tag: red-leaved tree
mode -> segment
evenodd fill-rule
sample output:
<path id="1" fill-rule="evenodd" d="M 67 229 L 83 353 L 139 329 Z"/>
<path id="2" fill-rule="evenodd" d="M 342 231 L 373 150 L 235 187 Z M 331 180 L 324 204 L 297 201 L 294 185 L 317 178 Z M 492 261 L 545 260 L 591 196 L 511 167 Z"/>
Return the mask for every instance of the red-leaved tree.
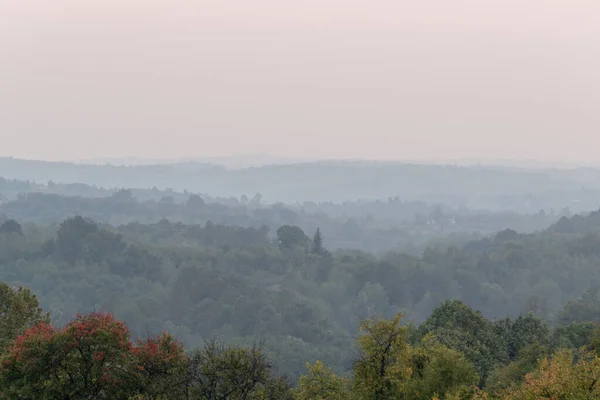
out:
<path id="1" fill-rule="evenodd" d="M 46 323 L 41 323 L 28 330 L 18 338 L 0 363 L 0 397 L 8 399 L 126 399 L 141 395 L 152 398 L 164 394 L 176 387 L 174 383 L 184 375 L 186 360 L 182 345 L 166 334 L 132 343 L 129 328 L 109 314 L 95 313 L 77 317 L 63 329 L 56 329 Z"/>

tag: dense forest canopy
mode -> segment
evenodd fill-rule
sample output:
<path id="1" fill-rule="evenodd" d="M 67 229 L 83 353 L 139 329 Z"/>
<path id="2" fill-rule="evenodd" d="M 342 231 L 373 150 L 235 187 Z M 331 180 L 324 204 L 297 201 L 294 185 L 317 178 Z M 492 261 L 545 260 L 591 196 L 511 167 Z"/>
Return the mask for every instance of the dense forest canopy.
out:
<path id="1" fill-rule="evenodd" d="M 509 230 L 459 246 L 427 248 L 420 257 L 394 252 L 379 256 L 356 250 L 327 250 L 327 231 L 313 235 L 296 226 L 282 225 L 271 238 L 267 229 L 216 224 L 193 225 L 163 220 L 154 224 L 131 223 L 119 226 L 102 225 L 81 217 L 72 217 L 57 225 L 44 225 L 7 220 L 0 225 L 0 281 L 32 288 L 57 324 L 64 324 L 79 312 L 107 311 L 126 321 L 135 334 L 168 330 L 189 345 L 198 346 L 207 338 L 216 336 L 231 343 L 245 343 L 259 337 L 266 340 L 266 351 L 274 355 L 279 367 L 294 377 L 303 370 L 304 362 L 320 359 L 341 373 L 349 369 L 352 359 L 346 348 L 351 345 L 355 328 L 361 320 L 380 314 L 388 318 L 402 311 L 410 322 L 421 323 L 446 299 L 458 299 L 481 310 L 484 317 L 492 319 L 531 313 L 552 321 L 582 322 L 561 313 L 565 304 L 585 321 L 598 319 L 595 292 L 600 286 L 600 272 L 597 268 L 600 255 L 600 232 L 590 232 L 586 221 L 598 218 L 595 212 L 585 218 L 577 217 L 562 220 L 548 229 L 534 234 L 522 234 Z"/>
<path id="2" fill-rule="evenodd" d="M 304 373 L 296 379 L 283 375 L 261 345 L 226 345 L 215 339 L 208 340 L 200 347 L 187 350 L 177 338 L 165 332 L 135 338 L 127 326 L 110 314 L 93 312 L 77 316 L 60 328 L 49 323 L 36 298 L 28 289 L 11 287 L 2 283 L 0 289 L 4 318 L 0 323 L 0 394 L 1 398 L 44 399 L 212 400 L 217 399 L 305 400 L 319 399 L 353 400 L 386 399 L 414 400 L 459 399 L 597 399 L 600 395 L 597 378 L 600 371 L 600 325 L 592 322 L 572 323 L 553 328 L 533 314 L 491 321 L 460 301 L 446 301 L 433 311 L 421 326 L 403 325 L 401 312 L 392 318 L 376 316 L 363 320 L 351 348 L 355 355 L 347 373 L 337 374 L 320 360 L 306 364 Z"/>
<path id="3" fill-rule="evenodd" d="M 329 247 L 334 248 L 350 248 L 378 252 L 393 250 L 410 252 L 419 255 L 427 244 L 436 242 L 455 243 L 491 234 L 509 227 L 520 232 L 531 232 L 543 229 L 562 217 L 572 215 L 568 207 L 560 210 L 538 210 L 532 213 L 518 213 L 514 211 L 494 211 L 447 206 L 442 203 L 429 203 L 403 200 L 397 196 L 383 200 L 345 202 L 341 203 L 325 202 L 321 203 L 309 202 L 290 204 L 277 203 L 271 204 L 265 203 L 260 195 L 222 198 L 170 190 L 148 189 L 105 189 L 83 184 L 58 184 L 51 182 L 44 184 L 0 178 L 0 195 L 5 197 L 0 203 L 0 215 L 17 220 L 49 224 L 77 215 L 89 216 L 97 222 L 118 225 L 132 222 L 155 223 L 162 219 L 193 224 L 215 223 L 259 228 L 268 227 L 272 234 L 282 225 L 296 225 L 308 232 L 313 232 L 319 227 L 327 231 Z"/>
<path id="4" fill-rule="evenodd" d="M 61 183 L 54 173 L 50 181 L 0 179 L 0 286 L 0 305 L 6 318 L 0 322 L 0 394 L 10 398 L 44 398 L 203 399 L 410 399 L 535 398 L 539 386 L 554 384 L 552 371 L 559 371 L 571 380 L 557 383 L 560 390 L 597 395 L 594 384 L 585 393 L 586 371 L 600 371 L 598 332 L 600 321 L 600 211 L 573 213 L 569 206 L 531 210 L 526 207 L 492 206 L 501 194 L 491 195 L 487 208 L 455 204 L 443 196 L 434 201 L 411 199 L 416 193 L 361 200 L 270 203 L 259 194 L 239 197 L 150 186 L 124 189 L 118 184 Z M 574 188 L 583 182 L 579 172 L 529 172 L 528 178 L 557 174 L 546 189 L 531 183 L 529 194 L 511 191 L 519 199 L 544 199 L 551 191 L 572 190 L 594 199 L 593 186 Z M 478 172 L 494 180 L 488 169 L 450 169 L 445 179 Z M 48 164 L 50 170 L 81 171 L 72 165 Z M 123 177 L 137 170 L 140 182 L 147 178 L 144 169 L 123 169 Z M 363 166 L 366 183 L 370 168 L 414 168 L 405 166 Z M 89 167 L 86 173 L 106 174 L 112 167 Z M 74 343 L 73 352 L 53 353 L 66 343 Z M 43 360 L 63 360 L 59 369 Z M 217 169 L 219 174 L 250 173 Z M 121 363 L 124 370 L 112 371 L 113 363 Z M 95 375 L 95 368 L 106 369 L 106 375 Z M 254 382 L 246 387 L 239 377 Z"/>

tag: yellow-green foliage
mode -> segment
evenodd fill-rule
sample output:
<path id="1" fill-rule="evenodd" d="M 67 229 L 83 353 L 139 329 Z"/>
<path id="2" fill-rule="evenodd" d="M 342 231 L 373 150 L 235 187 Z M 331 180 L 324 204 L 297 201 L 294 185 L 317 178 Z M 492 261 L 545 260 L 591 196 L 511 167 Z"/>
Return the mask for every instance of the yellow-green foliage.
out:
<path id="1" fill-rule="evenodd" d="M 551 357 L 544 358 L 540 363 L 539 368 L 525 376 L 524 382 L 519 386 L 508 389 L 501 393 L 493 395 L 482 392 L 475 396 L 476 399 L 521 400 L 536 400 L 540 399 L 567 400 L 600 400 L 600 358 L 593 353 L 582 351 L 575 362 L 573 351 L 567 350 L 560 350 Z"/>
<path id="2" fill-rule="evenodd" d="M 398 314 L 393 320 L 387 320 L 380 317 L 362 322 L 361 334 L 357 340 L 360 356 L 354 367 L 353 396 L 358 399 L 379 400 L 393 399 L 398 400 L 429 400 L 438 395 L 445 399 L 464 399 L 472 397 L 472 390 L 478 380 L 478 376 L 472 363 L 460 352 L 447 348 L 429 336 L 424 339 L 419 346 L 412 348 L 407 342 L 407 328 L 400 325 L 402 315 Z M 321 381 L 313 378 L 309 380 L 313 385 L 324 385 L 324 392 L 332 385 L 331 372 L 314 368 L 309 371 L 309 376 L 317 371 L 324 377 Z M 337 389 L 341 387 L 339 381 L 335 381 Z M 313 386 L 313 393 L 319 393 L 318 389 Z"/>
<path id="3" fill-rule="evenodd" d="M 320 361 L 316 361 L 314 367 L 307 363 L 308 373 L 304 376 L 300 378 L 296 392 L 296 398 L 299 400 L 350 400 L 351 394 L 348 380 L 337 376 L 331 369 L 327 367 Z"/>
<path id="4" fill-rule="evenodd" d="M 410 364 L 410 348 L 406 341 L 407 329 L 399 324 L 403 314 L 399 314 L 392 320 L 387 320 L 380 316 L 374 319 L 365 321 L 361 324 L 361 334 L 357 340 L 360 356 L 356 363 L 354 373 L 354 386 L 356 395 L 362 399 L 376 399 L 380 400 L 395 399 L 403 393 L 405 382 L 410 378 L 412 371 Z"/>
<path id="5" fill-rule="evenodd" d="M 405 385 L 405 399 L 429 399 L 442 394 L 444 399 L 459 399 L 472 397 L 472 389 L 476 384 L 479 378 L 472 363 L 468 361 L 464 355 L 456 350 L 450 349 L 440 344 L 430 337 L 425 337 L 418 347 L 411 349 L 412 375 Z"/>

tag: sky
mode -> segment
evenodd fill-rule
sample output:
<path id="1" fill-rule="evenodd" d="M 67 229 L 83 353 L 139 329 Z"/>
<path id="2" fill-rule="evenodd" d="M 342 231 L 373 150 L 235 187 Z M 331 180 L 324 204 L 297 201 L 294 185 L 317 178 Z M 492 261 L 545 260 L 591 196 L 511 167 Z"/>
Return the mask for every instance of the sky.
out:
<path id="1" fill-rule="evenodd" d="M 1 0 L 0 5 L 0 156 L 55 160 L 73 160 L 102 157 L 185 158 L 261 153 L 284 157 L 389 159 L 507 158 L 600 163 L 600 0 L 302 0 Z"/>

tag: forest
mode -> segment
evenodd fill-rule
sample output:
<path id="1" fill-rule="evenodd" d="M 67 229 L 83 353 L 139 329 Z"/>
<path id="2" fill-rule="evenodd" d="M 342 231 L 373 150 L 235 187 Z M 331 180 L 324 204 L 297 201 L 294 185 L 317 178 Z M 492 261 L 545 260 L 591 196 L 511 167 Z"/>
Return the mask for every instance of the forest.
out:
<path id="1" fill-rule="evenodd" d="M 121 225 L 133 222 L 156 223 L 162 220 L 204 225 L 209 222 L 220 224 L 258 228 L 267 227 L 273 234 L 281 225 L 295 225 L 307 232 L 313 232 L 320 226 L 327 234 L 330 248 L 359 249 L 380 254 L 392 249 L 418 255 L 432 242 L 458 243 L 492 234 L 507 227 L 523 232 L 533 232 L 547 227 L 563 216 L 572 216 L 572 211 L 567 207 L 532 212 L 496 211 L 451 206 L 442 202 L 434 203 L 402 200 L 397 196 L 383 200 L 348 201 L 341 203 L 327 202 L 323 203 L 309 202 L 290 204 L 265 202 L 260 195 L 223 198 L 170 190 L 148 189 L 105 189 L 83 184 L 38 184 L 26 181 L 0 179 L 0 214 L 17 220 L 47 224 L 58 223 L 67 218 L 77 215 L 85 215 L 100 223 Z"/>
<path id="2" fill-rule="evenodd" d="M 563 169 L 544 167 L 519 168 L 515 167 L 473 165 L 469 166 L 418 164 L 376 161 L 324 161 L 282 165 L 269 165 L 231 169 L 220 165 L 195 162 L 147 165 L 95 165 L 36 161 L 11 158 L 0 158 L 0 175 L 8 180 L 30 181 L 38 184 L 55 183 L 70 184 L 74 190 L 83 183 L 103 188 L 159 189 L 180 192 L 187 191 L 205 196 L 225 198 L 247 196 L 252 197 L 258 192 L 267 203 L 327 202 L 340 203 L 364 200 L 371 201 L 400 197 L 405 201 L 417 201 L 471 209 L 486 209 L 492 211 L 513 211 L 521 213 L 535 213 L 542 209 L 549 211 L 569 207 L 577 213 L 595 209 L 600 201 L 600 170 L 592 168 Z"/>
<path id="3" fill-rule="evenodd" d="M 574 213 L 569 207 L 543 210 L 477 208 L 442 200 L 431 202 L 393 196 L 378 200 L 267 202 L 261 195 L 224 197 L 154 187 L 126 189 L 79 183 L 7 179 L 0 179 L 0 305 L 4 308 L 0 326 L 0 397 L 10 399 L 561 399 L 600 399 L 600 224 L 600 211 Z"/>

